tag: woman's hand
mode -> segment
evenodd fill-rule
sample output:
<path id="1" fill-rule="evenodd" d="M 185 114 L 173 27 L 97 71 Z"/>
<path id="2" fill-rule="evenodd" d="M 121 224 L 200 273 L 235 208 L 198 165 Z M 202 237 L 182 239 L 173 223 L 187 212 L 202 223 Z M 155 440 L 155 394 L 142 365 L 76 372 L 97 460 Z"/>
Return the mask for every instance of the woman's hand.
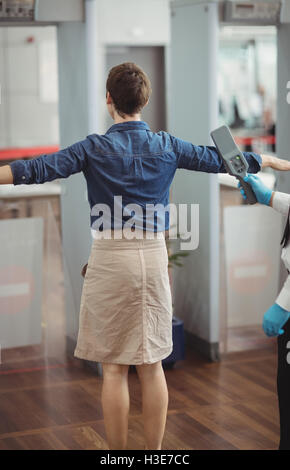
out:
<path id="1" fill-rule="evenodd" d="M 83 277 L 85 277 L 87 269 L 88 263 L 84 265 L 81 271 L 82 278 Z"/>
<path id="2" fill-rule="evenodd" d="M 1 167 L 0 168 L 0 184 L 12 184 L 13 182 L 13 176 L 10 165 L 5 165 Z"/>
<path id="3" fill-rule="evenodd" d="M 284 160 L 270 155 L 264 154 L 261 155 L 262 161 L 262 168 L 269 167 L 270 167 L 275 170 L 284 171 L 290 171 L 290 161 Z"/>

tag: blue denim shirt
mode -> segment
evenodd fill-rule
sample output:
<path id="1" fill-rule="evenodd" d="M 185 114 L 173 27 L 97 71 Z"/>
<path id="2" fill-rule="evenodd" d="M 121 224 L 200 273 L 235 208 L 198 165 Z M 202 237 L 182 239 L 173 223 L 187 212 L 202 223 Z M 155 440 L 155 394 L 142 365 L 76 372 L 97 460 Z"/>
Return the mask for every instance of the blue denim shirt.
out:
<path id="1" fill-rule="evenodd" d="M 102 218 L 103 213 L 96 209 L 96 204 L 107 204 L 111 210 L 110 221 L 110 228 L 120 228 L 135 212 L 126 211 L 122 214 L 121 219 L 114 218 L 114 210 L 117 212 L 118 202 L 123 208 L 128 204 L 138 204 L 143 210 L 142 221 L 136 223 L 136 227 L 154 231 L 169 229 L 169 211 L 164 212 L 165 221 L 157 218 L 151 226 L 146 226 L 146 204 L 162 204 L 165 208 L 169 202 L 169 189 L 177 169 L 184 169 L 214 173 L 225 172 L 224 165 L 214 146 L 197 146 L 176 137 L 164 131 L 153 133 L 145 121 L 132 121 L 112 125 L 104 135 L 93 134 L 88 136 L 83 140 L 55 153 L 42 155 L 34 159 L 28 160 L 17 160 L 10 164 L 13 175 L 13 185 L 42 183 L 59 178 L 65 178 L 82 171 L 87 182 L 88 198 L 91 209 L 91 224 L 94 229 L 97 219 Z M 246 152 L 244 154 L 249 164 L 249 172 L 255 173 L 261 170 L 261 158 L 258 154 Z M 114 196 L 121 196 L 118 201 L 114 208 Z M 99 230 L 109 227 L 105 224 L 100 224 Z"/>

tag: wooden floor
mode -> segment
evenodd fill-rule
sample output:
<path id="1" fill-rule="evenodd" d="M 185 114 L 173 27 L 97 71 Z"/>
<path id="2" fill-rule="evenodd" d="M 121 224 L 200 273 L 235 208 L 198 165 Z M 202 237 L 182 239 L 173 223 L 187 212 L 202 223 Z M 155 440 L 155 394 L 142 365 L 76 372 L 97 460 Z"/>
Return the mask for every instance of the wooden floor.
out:
<path id="1" fill-rule="evenodd" d="M 264 350 L 229 354 L 221 363 L 209 363 L 192 353 L 187 353 L 187 360 L 177 363 L 174 370 L 165 370 L 169 391 L 169 411 L 163 449 L 171 450 L 176 449 L 277 449 L 279 429 L 277 415 L 277 403 L 275 391 L 275 346 Z M 77 360 L 65 364 L 52 357 L 44 361 L 37 359 L 21 361 L 21 368 L 17 369 L 17 363 L 10 363 L 1 367 L 0 378 L 0 449 L 107 449 L 100 399 L 102 379 L 91 369 L 83 368 Z M 130 370 L 129 381 L 131 400 L 128 449 L 143 449 L 143 439 L 140 392 L 140 387 L 135 370 Z"/>
<path id="2" fill-rule="evenodd" d="M 0 367 L 0 449 L 107 449 L 100 398 L 102 379 L 93 370 L 83 366 L 82 361 L 68 359 L 65 352 L 64 282 L 60 259 L 60 243 L 56 227 L 49 222 L 50 231 L 45 244 L 44 263 L 43 343 L 39 346 L 2 351 L 2 363 Z M 220 363 L 210 363 L 187 349 L 186 361 L 178 362 L 173 370 L 165 370 L 169 391 L 169 407 L 166 431 L 163 443 L 163 450 L 184 449 L 278 449 L 279 429 L 276 390 L 276 340 L 260 341 L 258 349 L 253 347 L 256 342 L 251 339 L 246 343 L 251 350 L 227 354 Z M 141 391 L 136 372 L 130 369 L 129 380 L 131 400 L 128 449 L 144 449 L 141 407 Z M 233 347 L 241 349 L 241 333 L 234 332 L 231 337 Z M 41 204 L 34 208 L 34 215 L 42 214 L 44 210 Z"/>

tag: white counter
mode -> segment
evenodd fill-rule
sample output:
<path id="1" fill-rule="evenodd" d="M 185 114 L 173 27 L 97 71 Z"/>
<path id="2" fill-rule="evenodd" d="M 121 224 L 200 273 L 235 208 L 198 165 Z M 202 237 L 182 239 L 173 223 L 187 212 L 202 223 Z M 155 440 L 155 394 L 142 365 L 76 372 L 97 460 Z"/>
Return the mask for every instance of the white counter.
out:
<path id="1" fill-rule="evenodd" d="M 0 185 L 0 199 L 13 199 L 28 198 L 57 196 L 61 194 L 61 185 L 57 180 L 52 182 L 47 182 L 42 184 L 38 184 L 24 185 L 26 184 L 16 185 L 11 184 L 5 185 Z"/>

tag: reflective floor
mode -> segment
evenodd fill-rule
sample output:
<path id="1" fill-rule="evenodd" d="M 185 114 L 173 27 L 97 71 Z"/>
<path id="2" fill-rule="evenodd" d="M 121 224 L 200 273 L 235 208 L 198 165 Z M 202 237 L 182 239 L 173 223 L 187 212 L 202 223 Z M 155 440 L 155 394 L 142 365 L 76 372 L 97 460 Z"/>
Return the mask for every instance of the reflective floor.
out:
<path id="1" fill-rule="evenodd" d="M 169 390 L 169 409 L 163 449 L 277 449 L 279 433 L 275 387 L 275 372 L 276 362 L 274 350 L 269 350 L 230 354 L 220 363 L 209 363 L 189 351 L 185 360 L 176 364 L 175 369 L 165 371 Z M 21 370 L 17 370 L 17 361 L 2 368 L 0 384 L 0 449 L 107 449 L 101 406 L 101 380 L 92 369 L 83 369 L 77 361 L 63 363 L 58 361 L 56 357 L 51 356 L 45 360 L 28 358 L 21 361 Z M 141 396 L 140 386 L 135 371 L 129 371 L 129 386 L 131 398 L 128 449 L 144 449 L 142 423 Z"/>

